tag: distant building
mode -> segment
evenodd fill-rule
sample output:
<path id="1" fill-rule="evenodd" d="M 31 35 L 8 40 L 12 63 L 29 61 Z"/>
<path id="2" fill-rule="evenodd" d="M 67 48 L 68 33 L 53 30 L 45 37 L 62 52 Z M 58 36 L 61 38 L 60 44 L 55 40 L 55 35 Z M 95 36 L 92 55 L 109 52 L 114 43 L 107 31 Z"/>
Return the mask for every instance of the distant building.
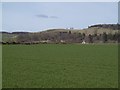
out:
<path id="1" fill-rule="evenodd" d="M 82 44 L 86 44 L 87 43 L 83 40 Z"/>
<path id="2" fill-rule="evenodd" d="M 66 42 L 64 40 L 60 40 L 61 44 L 62 43 Z"/>

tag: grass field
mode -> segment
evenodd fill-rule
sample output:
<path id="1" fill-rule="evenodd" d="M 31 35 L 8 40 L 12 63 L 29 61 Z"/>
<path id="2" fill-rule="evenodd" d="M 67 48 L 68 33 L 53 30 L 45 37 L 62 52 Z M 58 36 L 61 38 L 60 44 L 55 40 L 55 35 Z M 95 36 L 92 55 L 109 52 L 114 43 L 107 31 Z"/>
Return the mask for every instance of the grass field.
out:
<path id="1" fill-rule="evenodd" d="M 113 88 L 118 87 L 118 58 L 117 45 L 85 45 L 69 44 L 63 45 L 47 44 L 43 44 L 41 45 L 3 45 L 3 62 L 2 60 L 3 66 L 3 88 L 55 88 Z"/>

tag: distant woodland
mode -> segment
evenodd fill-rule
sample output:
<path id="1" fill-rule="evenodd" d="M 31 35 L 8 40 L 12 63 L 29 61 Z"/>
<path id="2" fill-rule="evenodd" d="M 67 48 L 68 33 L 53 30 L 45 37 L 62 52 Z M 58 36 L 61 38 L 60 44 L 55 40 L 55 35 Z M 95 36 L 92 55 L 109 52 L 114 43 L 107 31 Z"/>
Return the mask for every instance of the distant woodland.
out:
<path id="1" fill-rule="evenodd" d="M 26 45 L 35 44 L 41 44 L 54 43 L 58 44 L 63 43 L 61 44 L 72 43 L 84 43 L 82 42 L 89 43 L 119 43 L 120 41 L 120 34 L 119 32 L 120 28 L 120 24 L 100 24 L 96 25 L 88 26 L 88 28 L 84 29 L 78 29 L 80 30 L 72 28 L 62 29 L 52 29 L 44 31 L 38 32 L 11 32 L 13 33 L 7 32 L 0 32 L 1 37 L 2 35 L 2 40 L 0 42 L 2 44 L 28 44 Z"/>

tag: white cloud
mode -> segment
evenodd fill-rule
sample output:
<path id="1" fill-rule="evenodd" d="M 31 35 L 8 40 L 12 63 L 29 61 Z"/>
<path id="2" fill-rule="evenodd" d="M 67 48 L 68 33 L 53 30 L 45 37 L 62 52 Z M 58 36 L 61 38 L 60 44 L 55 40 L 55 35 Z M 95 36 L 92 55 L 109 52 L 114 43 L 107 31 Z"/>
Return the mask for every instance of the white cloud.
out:
<path id="1" fill-rule="evenodd" d="M 50 18 L 57 19 L 59 17 L 55 16 L 51 16 L 43 14 L 37 14 L 39 15 L 35 15 L 39 18 Z"/>

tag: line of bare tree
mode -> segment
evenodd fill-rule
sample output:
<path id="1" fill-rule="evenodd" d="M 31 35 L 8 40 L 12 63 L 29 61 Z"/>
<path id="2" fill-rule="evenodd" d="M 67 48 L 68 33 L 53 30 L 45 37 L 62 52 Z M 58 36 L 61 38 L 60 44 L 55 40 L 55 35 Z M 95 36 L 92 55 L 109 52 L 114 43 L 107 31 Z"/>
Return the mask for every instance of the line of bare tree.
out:
<path id="1" fill-rule="evenodd" d="M 108 34 L 105 32 L 101 34 L 90 34 L 86 35 L 85 33 L 73 33 L 70 31 L 66 32 L 61 32 L 51 33 L 47 32 L 43 33 L 33 33 L 19 34 L 15 40 L 7 41 L 9 42 L 1 42 L 4 44 L 32 44 L 47 43 L 57 43 L 55 44 L 60 43 L 82 43 L 84 41 L 87 43 L 116 43 L 120 41 L 120 34 L 118 33 L 112 34 L 110 33 Z"/>

